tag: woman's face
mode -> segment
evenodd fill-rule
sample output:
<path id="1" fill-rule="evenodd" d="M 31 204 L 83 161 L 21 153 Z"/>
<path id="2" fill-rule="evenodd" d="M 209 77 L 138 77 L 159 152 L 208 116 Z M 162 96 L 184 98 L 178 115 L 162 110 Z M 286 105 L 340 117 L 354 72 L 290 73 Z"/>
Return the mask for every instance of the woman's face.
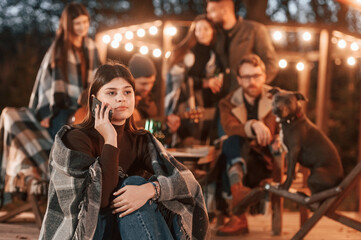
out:
<path id="1" fill-rule="evenodd" d="M 213 29 L 209 22 L 208 22 L 205 20 L 201 20 L 197 22 L 195 26 L 195 35 L 198 42 L 204 45 L 210 45 L 213 38 Z"/>
<path id="2" fill-rule="evenodd" d="M 88 16 L 84 15 L 81 15 L 76 18 L 72 20 L 73 24 L 74 35 L 77 37 L 83 37 L 87 36 L 89 28 L 89 21 Z"/>
<path id="3" fill-rule="evenodd" d="M 113 112 L 112 123 L 116 125 L 123 125 L 128 118 L 133 114 L 135 103 L 135 97 L 134 91 L 130 83 L 129 83 L 123 78 L 117 77 L 119 78 L 115 78 L 108 83 L 102 86 L 99 90 L 96 96 L 103 104 L 107 103 L 111 108 Z"/>

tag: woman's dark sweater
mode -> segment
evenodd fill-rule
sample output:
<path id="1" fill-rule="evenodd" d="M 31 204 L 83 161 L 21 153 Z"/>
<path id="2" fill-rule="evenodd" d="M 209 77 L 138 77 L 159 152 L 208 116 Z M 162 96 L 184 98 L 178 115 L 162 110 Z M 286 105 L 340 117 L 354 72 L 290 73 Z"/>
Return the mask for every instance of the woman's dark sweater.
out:
<path id="1" fill-rule="evenodd" d="M 127 130 L 124 130 L 124 125 L 120 126 L 113 125 L 117 132 L 117 148 L 108 144 L 104 144 L 104 138 L 94 129 L 73 129 L 66 134 L 63 138 L 63 142 L 68 148 L 85 153 L 95 158 L 99 156 L 99 159 L 102 171 L 102 191 L 101 208 L 107 207 L 112 199 L 112 194 L 116 189 L 119 179 L 118 170 L 119 172 L 119 165 L 127 175 L 141 175 L 146 171 L 153 173 L 150 156 L 148 153 L 146 134 L 138 135 L 133 134 Z"/>

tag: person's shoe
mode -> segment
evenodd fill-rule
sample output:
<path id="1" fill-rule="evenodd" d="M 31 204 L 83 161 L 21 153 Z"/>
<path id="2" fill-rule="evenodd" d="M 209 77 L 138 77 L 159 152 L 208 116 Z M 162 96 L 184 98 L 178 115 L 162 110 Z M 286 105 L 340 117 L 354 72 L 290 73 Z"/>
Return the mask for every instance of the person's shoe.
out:
<path id="1" fill-rule="evenodd" d="M 249 233 L 247 218 L 246 218 L 245 214 L 243 214 L 239 216 L 232 215 L 230 221 L 229 221 L 224 225 L 217 230 L 216 233 L 217 236 L 235 236 Z"/>
<path id="2" fill-rule="evenodd" d="M 251 189 L 247 187 L 240 183 L 236 183 L 231 185 L 232 203 L 232 208 L 233 208 L 239 204 L 251 191 Z"/>
<path id="3" fill-rule="evenodd" d="M 255 204 L 259 202 L 265 196 L 265 192 L 263 188 L 261 187 L 256 187 L 249 191 L 248 194 L 239 201 L 238 204 L 234 205 L 232 210 L 233 214 L 238 215 L 242 214 L 246 211 L 248 206 L 252 204 Z"/>

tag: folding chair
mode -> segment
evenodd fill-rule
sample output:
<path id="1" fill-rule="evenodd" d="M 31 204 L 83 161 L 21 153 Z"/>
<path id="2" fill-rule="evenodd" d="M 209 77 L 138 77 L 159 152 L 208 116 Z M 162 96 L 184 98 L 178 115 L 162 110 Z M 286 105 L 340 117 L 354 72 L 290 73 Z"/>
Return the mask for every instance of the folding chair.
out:
<path id="1" fill-rule="evenodd" d="M 299 231 L 294 235 L 292 239 L 295 240 L 302 239 L 314 226 L 321 218 L 321 217 L 326 216 L 332 219 L 357 230 L 361 232 L 361 222 L 357 220 L 352 219 L 337 212 L 336 213 L 337 208 L 342 202 L 359 180 L 361 176 L 361 162 L 359 162 L 347 176 L 343 180 L 339 185 L 333 188 L 314 194 L 310 196 L 306 196 L 296 193 L 292 193 L 288 191 L 284 190 L 278 189 L 277 185 L 271 184 L 266 184 L 265 189 L 273 194 L 283 197 L 287 198 L 312 210 L 314 213 L 301 227 Z"/>
<path id="2" fill-rule="evenodd" d="M 44 214 L 40 209 L 40 205 L 46 203 L 46 194 L 48 186 L 48 182 L 44 180 L 40 180 L 40 181 L 34 178 L 32 178 L 27 181 L 28 190 L 27 197 L 27 203 L 26 203 L 19 207 L 8 212 L 4 215 L 0 217 L 0 223 L 2 223 L 6 222 L 21 213 L 26 212 L 31 210 L 34 215 L 36 224 L 40 230 L 41 227 Z"/>

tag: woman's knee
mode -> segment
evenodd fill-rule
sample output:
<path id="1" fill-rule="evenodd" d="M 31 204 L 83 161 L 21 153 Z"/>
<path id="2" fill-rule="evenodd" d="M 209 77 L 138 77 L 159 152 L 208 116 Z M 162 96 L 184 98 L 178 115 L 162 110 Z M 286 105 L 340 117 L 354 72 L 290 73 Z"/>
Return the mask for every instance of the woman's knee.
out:
<path id="1" fill-rule="evenodd" d="M 128 177 L 122 181 L 121 186 L 122 187 L 128 185 L 141 185 L 147 183 L 148 181 L 142 177 L 138 176 L 131 176 L 129 177 Z"/>

